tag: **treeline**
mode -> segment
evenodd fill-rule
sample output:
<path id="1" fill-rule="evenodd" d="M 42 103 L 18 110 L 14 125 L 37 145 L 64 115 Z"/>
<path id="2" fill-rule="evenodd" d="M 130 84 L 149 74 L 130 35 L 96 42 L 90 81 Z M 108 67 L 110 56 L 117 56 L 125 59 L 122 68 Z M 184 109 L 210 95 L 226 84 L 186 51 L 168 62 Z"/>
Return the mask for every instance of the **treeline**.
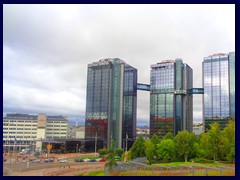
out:
<path id="1" fill-rule="evenodd" d="M 216 122 L 211 124 L 210 128 L 207 132 L 197 136 L 192 132 L 184 131 L 180 131 L 175 137 L 169 132 L 166 136 L 161 139 L 155 134 L 149 139 L 145 139 L 140 135 L 131 148 L 127 153 L 123 153 L 122 157 L 123 156 L 127 156 L 127 159 L 131 159 L 139 157 L 147 157 L 149 164 L 159 162 L 184 161 L 207 162 L 224 161 L 228 161 L 231 163 L 235 163 L 235 121 L 231 120 L 223 130 L 220 130 L 220 125 Z"/>

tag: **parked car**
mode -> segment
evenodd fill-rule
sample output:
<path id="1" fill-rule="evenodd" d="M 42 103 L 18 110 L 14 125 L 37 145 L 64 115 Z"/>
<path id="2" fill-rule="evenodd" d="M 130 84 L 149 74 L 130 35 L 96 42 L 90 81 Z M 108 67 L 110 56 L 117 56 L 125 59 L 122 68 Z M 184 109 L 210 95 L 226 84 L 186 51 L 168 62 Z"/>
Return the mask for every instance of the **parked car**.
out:
<path id="1" fill-rule="evenodd" d="M 90 160 L 88 161 L 90 162 L 97 162 L 96 159 L 92 159 Z"/>
<path id="2" fill-rule="evenodd" d="M 66 163 L 67 161 L 67 159 L 63 158 L 59 158 L 58 161 L 60 163 Z"/>
<path id="3" fill-rule="evenodd" d="M 29 161 L 27 159 L 23 159 L 22 162 L 24 162 L 24 163 Z"/>
<path id="4" fill-rule="evenodd" d="M 105 158 L 101 158 L 98 162 L 105 162 L 107 160 Z"/>
<path id="5" fill-rule="evenodd" d="M 30 158 L 29 161 L 31 162 L 37 158 Z"/>
<path id="6" fill-rule="evenodd" d="M 53 162 L 54 161 L 53 158 L 48 158 L 43 161 L 45 162 Z"/>
<path id="7" fill-rule="evenodd" d="M 122 160 L 121 159 L 121 157 L 119 156 L 115 156 L 115 160 L 118 161 Z"/>
<path id="8" fill-rule="evenodd" d="M 87 158 L 82 160 L 84 160 L 84 162 L 90 162 L 90 159 Z"/>
<path id="9" fill-rule="evenodd" d="M 39 159 L 36 159 L 32 160 L 32 163 L 40 163 L 42 161 Z"/>
<path id="10" fill-rule="evenodd" d="M 82 159 L 76 159 L 73 161 L 78 162 L 84 162 L 84 160 Z"/>

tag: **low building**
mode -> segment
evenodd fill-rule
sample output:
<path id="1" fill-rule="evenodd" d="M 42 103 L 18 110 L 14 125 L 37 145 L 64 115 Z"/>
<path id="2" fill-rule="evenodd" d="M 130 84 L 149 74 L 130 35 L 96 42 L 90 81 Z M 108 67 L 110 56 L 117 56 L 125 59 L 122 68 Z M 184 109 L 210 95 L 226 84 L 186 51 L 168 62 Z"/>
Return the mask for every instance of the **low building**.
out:
<path id="1" fill-rule="evenodd" d="M 204 133 L 204 127 L 202 123 L 200 124 L 194 124 L 193 127 L 193 133 L 197 136 L 198 136 L 203 133 Z"/>
<path id="2" fill-rule="evenodd" d="M 149 136 L 150 132 L 148 127 L 145 127 L 141 128 L 136 128 L 136 131 L 137 137 L 141 135 L 146 139 L 150 137 Z"/>
<path id="3" fill-rule="evenodd" d="M 8 114 L 3 118 L 3 142 L 4 150 L 8 151 L 11 150 L 20 150 L 25 148 L 29 148 L 33 150 L 42 151 L 43 141 L 52 141 L 58 139 L 66 139 L 67 137 L 68 125 L 68 121 L 66 117 L 60 116 L 48 116 L 44 114 L 33 115 L 18 113 Z"/>
<path id="4" fill-rule="evenodd" d="M 68 131 L 68 138 L 75 139 L 84 139 L 85 137 L 85 126 L 69 126 Z"/>

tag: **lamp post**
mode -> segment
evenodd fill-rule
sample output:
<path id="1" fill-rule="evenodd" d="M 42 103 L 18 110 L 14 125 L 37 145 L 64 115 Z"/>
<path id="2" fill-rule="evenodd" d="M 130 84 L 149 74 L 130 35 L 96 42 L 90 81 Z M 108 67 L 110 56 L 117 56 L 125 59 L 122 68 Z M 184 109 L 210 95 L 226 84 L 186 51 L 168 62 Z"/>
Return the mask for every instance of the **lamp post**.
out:
<path id="1" fill-rule="evenodd" d="M 97 132 L 96 130 L 95 141 L 95 156 L 97 156 L 97 152 L 96 154 L 97 148 Z"/>
<path id="2" fill-rule="evenodd" d="M 126 152 L 127 150 L 127 144 L 128 138 L 128 134 L 126 134 Z"/>
<path id="3" fill-rule="evenodd" d="M 78 151 L 78 145 L 77 143 L 76 150 L 76 155 Z"/>

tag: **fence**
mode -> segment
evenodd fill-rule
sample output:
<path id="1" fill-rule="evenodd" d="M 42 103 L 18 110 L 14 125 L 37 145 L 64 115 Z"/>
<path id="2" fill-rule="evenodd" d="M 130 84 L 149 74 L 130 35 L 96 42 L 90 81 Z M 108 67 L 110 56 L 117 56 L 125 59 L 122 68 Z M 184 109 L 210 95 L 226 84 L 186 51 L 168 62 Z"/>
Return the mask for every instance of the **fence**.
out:
<path id="1" fill-rule="evenodd" d="M 226 166 L 216 167 L 200 166 L 194 165 L 188 166 L 184 165 L 176 166 L 163 166 L 152 164 L 154 165 L 147 165 L 146 161 L 147 160 L 143 158 L 139 158 L 132 161 L 126 162 L 118 162 L 117 165 L 112 167 L 111 170 L 107 167 L 105 165 L 104 172 L 106 176 L 114 176 L 118 175 L 123 176 L 235 176 L 235 168 L 231 167 L 224 167 Z"/>

